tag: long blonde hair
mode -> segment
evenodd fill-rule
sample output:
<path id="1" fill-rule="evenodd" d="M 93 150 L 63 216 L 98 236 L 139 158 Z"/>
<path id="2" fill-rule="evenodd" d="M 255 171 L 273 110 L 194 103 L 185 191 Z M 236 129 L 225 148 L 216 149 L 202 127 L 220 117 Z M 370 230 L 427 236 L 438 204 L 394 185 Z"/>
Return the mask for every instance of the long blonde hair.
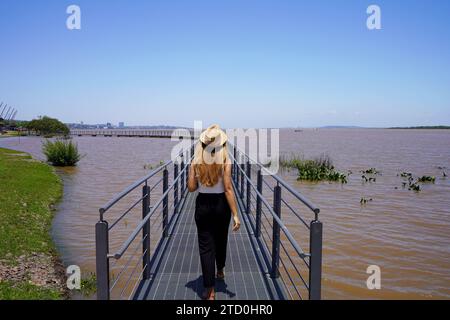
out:
<path id="1" fill-rule="evenodd" d="M 209 147 L 201 142 L 199 141 L 196 146 L 194 155 L 193 164 L 196 176 L 202 185 L 206 186 L 211 187 L 218 183 L 220 177 L 223 177 L 223 174 L 225 166 L 229 161 L 227 145 L 225 142 L 221 147 Z"/>

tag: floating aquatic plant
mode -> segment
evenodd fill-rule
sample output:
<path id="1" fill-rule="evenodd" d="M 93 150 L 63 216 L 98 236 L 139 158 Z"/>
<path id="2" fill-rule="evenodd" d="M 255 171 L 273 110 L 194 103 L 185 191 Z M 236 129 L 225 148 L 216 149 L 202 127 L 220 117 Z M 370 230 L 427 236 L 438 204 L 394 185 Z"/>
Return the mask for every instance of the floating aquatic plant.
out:
<path id="1" fill-rule="evenodd" d="M 429 182 L 434 183 L 436 179 L 434 176 L 423 176 L 417 179 L 418 182 Z"/>
<path id="2" fill-rule="evenodd" d="M 373 199 L 371 198 L 368 199 L 363 197 L 360 199 L 360 204 L 363 205 L 367 204 L 368 203 L 373 201 Z"/>
<path id="3" fill-rule="evenodd" d="M 298 180 L 315 181 L 335 181 L 343 183 L 347 183 L 347 179 L 348 175 L 346 175 L 335 170 L 332 160 L 329 156 L 324 154 L 319 157 L 312 160 L 310 159 L 304 159 L 301 155 L 292 154 L 289 156 L 284 155 L 280 157 L 280 166 L 283 168 L 292 168 L 298 170 Z"/>
<path id="4" fill-rule="evenodd" d="M 367 176 L 363 174 L 361 177 L 365 182 L 376 182 L 376 178 L 372 177 L 367 177 Z"/>
<path id="5" fill-rule="evenodd" d="M 436 179 L 433 177 L 424 176 L 419 178 L 417 178 L 414 182 L 414 178 L 411 172 L 403 172 L 399 175 L 404 178 L 408 180 L 403 182 L 402 183 L 402 188 L 404 188 L 408 187 L 408 190 L 419 192 L 421 189 L 419 182 L 434 182 L 433 178 Z M 427 180 L 430 179 L 429 181 Z"/>
<path id="6" fill-rule="evenodd" d="M 410 183 L 408 190 L 412 190 L 417 192 L 421 190 L 420 187 L 421 186 L 417 183 L 412 183 L 411 185 Z"/>
<path id="7" fill-rule="evenodd" d="M 370 168 L 366 170 L 362 170 L 361 172 L 362 174 L 366 174 L 381 175 L 381 172 L 379 171 L 375 168 Z"/>
<path id="8" fill-rule="evenodd" d="M 161 160 L 158 164 L 144 164 L 144 169 L 147 170 L 152 170 L 159 167 L 164 164 L 164 161 Z"/>
<path id="9" fill-rule="evenodd" d="M 407 178 L 412 177 L 412 173 L 408 172 L 403 172 L 399 175 L 402 177 Z"/>

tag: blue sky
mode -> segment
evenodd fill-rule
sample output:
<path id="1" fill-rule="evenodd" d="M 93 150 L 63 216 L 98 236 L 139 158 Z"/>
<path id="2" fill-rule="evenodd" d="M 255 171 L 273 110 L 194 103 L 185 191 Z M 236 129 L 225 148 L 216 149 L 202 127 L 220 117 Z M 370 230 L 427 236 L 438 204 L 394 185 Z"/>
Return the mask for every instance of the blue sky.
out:
<path id="1" fill-rule="evenodd" d="M 192 126 L 194 120 L 203 120 L 206 125 L 216 121 L 226 127 L 268 127 L 344 125 L 377 126 L 450 124 L 450 1 L 397 1 L 331 0 L 326 1 L 276 0 L 170 0 L 148 1 L 126 0 L 53 1 L 1 0 L 0 5 L 0 100 L 17 107 L 19 119 L 28 119 L 45 114 L 69 122 L 102 123 L 123 121 L 127 124 L 165 124 Z M 368 30 L 366 26 L 366 9 L 372 3 L 381 7 L 382 30 Z M 66 7 L 75 3 L 81 7 L 81 30 L 66 29 Z"/>

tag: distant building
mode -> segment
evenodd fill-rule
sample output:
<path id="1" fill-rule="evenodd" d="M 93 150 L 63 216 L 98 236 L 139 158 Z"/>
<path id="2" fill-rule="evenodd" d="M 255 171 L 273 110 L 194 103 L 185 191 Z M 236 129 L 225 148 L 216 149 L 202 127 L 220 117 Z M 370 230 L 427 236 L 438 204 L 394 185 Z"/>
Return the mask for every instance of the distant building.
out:
<path id="1" fill-rule="evenodd" d="M 124 128 L 125 127 L 124 122 L 119 122 L 118 127 L 120 128 Z"/>

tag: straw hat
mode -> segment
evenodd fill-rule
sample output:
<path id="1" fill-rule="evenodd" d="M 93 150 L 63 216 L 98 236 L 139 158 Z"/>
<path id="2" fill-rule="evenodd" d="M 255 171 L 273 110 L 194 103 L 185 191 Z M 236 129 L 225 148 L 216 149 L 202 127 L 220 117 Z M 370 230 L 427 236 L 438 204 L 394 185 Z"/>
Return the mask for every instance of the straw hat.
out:
<path id="1" fill-rule="evenodd" d="M 209 127 L 204 131 L 201 134 L 199 138 L 200 142 L 201 142 L 206 145 L 212 147 L 219 147 L 223 145 L 227 142 L 228 138 L 225 132 L 221 129 L 219 125 L 215 124 Z"/>

